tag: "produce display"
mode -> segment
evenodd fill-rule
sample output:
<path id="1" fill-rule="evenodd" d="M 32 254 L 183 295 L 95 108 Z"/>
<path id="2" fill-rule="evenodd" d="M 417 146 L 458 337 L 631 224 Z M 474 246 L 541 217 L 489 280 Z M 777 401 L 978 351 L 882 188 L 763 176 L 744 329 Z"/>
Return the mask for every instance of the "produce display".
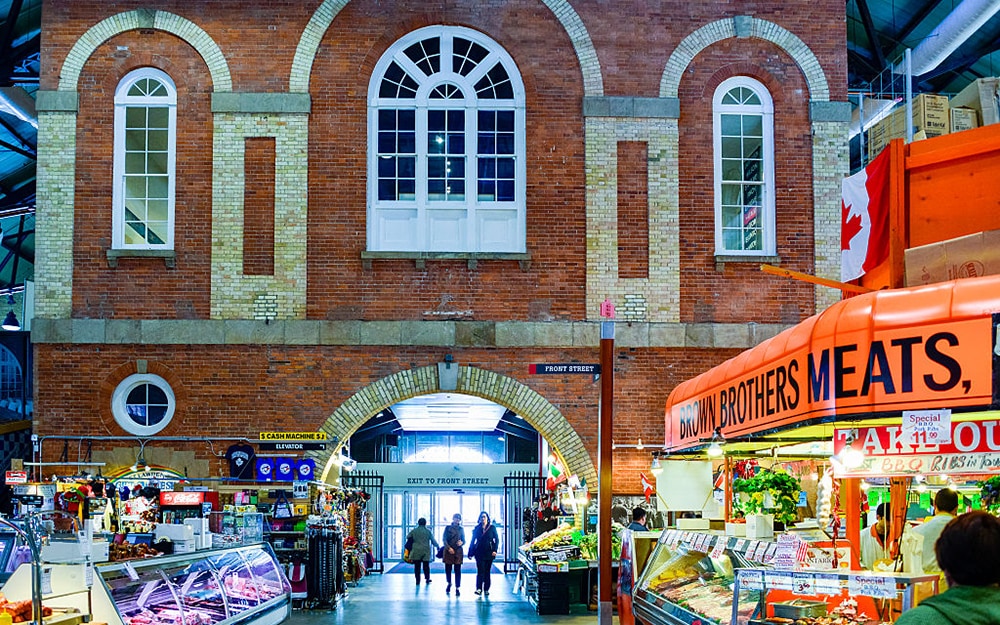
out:
<path id="1" fill-rule="evenodd" d="M 546 551 L 554 549 L 558 547 L 573 546 L 573 527 L 564 523 L 554 529 L 539 535 L 528 544 L 531 551 Z"/>

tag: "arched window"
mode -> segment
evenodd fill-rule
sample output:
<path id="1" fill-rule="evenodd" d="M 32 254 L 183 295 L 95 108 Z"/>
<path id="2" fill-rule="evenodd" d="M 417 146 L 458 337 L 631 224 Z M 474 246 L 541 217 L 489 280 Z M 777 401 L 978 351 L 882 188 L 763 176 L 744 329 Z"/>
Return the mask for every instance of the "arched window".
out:
<path id="1" fill-rule="evenodd" d="M 393 44 L 377 63 L 369 89 L 368 250 L 377 251 L 525 252 L 525 145 L 524 88 L 513 60 L 498 44 L 477 31 L 458 27 L 432 26 L 415 31 Z"/>
<path id="2" fill-rule="evenodd" d="M 773 107 L 770 94 L 761 83 L 751 78 L 742 76 L 726 79 L 717 89 L 713 99 L 714 129 L 716 255 L 775 255 L 774 155 L 773 134 Z"/>
<path id="3" fill-rule="evenodd" d="M 121 80 L 115 94 L 114 190 L 113 249 L 173 249 L 176 123 L 176 89 L 168 74 L 153 68 L 141 68 L 130 73 Z"/>

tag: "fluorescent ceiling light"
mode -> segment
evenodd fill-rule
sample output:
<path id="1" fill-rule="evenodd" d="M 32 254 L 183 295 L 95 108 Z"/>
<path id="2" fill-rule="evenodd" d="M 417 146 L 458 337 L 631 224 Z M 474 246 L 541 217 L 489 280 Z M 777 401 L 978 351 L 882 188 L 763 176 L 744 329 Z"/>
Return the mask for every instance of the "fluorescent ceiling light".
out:
<path id="1" fill-rule="evenodd" d="M 457 393 L 438 393 L 412 398 L 392 406 L 392 411 L 396 416 L 401 427 L 406 431 L 493 431 L 506 411 L 505 407 L 488 400 L 474 396 Z"/>

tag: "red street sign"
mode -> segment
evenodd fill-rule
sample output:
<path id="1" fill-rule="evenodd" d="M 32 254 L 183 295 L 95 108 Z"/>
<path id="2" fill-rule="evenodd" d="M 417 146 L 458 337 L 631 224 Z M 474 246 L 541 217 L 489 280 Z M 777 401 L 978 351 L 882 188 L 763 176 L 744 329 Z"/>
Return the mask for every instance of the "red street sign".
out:
<path id="1" fill-rule="evenodd" d="M 601 373 L 601 364 L 590 364 L 570 363 L 568 364 L 533 364 L 529 365 L 529 374 L 585 374 L 596 375 Z"/>

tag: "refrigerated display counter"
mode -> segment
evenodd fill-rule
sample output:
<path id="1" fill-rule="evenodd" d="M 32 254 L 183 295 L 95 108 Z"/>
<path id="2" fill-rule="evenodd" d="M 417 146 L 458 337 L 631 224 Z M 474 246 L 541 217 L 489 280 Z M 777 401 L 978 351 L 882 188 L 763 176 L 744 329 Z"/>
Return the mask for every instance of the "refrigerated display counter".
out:
<path id="1" fill-rule="evenodd" d="M 96 568 L 102 583 L 94 586 L 93 607 L 95 619 L 113 625 L 233 625 L 237 624 L 276 625 L 291 615 L 290 585 L 270 546 L 263 544 L 250 545 L 176 555 L 111 563 Z"/>

